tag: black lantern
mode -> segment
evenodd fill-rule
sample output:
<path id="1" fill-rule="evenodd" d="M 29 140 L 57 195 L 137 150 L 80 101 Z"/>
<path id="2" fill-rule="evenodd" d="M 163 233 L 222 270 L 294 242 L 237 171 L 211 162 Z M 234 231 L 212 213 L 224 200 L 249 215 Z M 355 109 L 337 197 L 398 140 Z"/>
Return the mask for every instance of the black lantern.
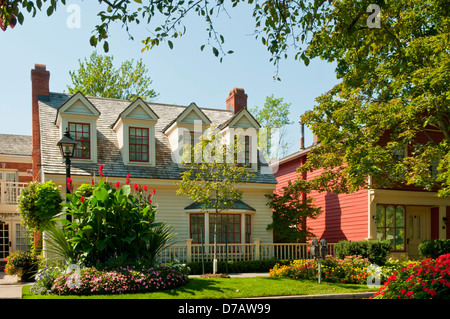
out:
<path id="1" fill-rule="evenodd" d="M 69 132 L 67 128 L 62 138 L 57 144 L 60 148 L 61 153 L 62 157 L 66 159 L 66 161 L 74 156 L 74 154 L 77 143 L 73 138 L 72 139 Z"/>
<path id="2" fill-rule="evenodd" d="M 67 128 L 62 138 L 57 144 L 59 146 L 61 153 L 62 157 L 65 159 L 66 169 L 66 194 L 70 192 L 68 179 L 70 176 L 70 171 L 71 159 L 74 155 L 75 150 L 77 143 L 70 135 L 70 134 Z M 66 216 L 68 220 L 71 220 L 70 216 Z"/>

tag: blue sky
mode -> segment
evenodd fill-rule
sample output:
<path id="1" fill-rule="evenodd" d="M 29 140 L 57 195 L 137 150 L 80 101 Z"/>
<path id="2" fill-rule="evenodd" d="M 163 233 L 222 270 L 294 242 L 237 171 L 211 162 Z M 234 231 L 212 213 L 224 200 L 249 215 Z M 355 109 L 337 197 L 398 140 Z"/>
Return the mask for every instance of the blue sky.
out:
<path id="1" fill-rule="evenodd" d="M 236 87 L 244 88 L 248 96 L 248 107 L 263 106 L 266 96 L 283 97 L 285 102 L 291 103 L 290 118 L 295 123 L 287 128 L 287 139 L 290 144 L 289 154 L 299 150 L 299 116 L 314 106 L 314 99 L 337 83 L 333 65 L 313 60 L 308 67 L 292 58 L 282 61 L 279 70 L 280 81 L 274 81 L 275 67 L 269 60 L 270 56 L 265 47 L 252 35 L 254 23 L 250 11 L 240 5 L 228 11 L 230 17 L 223 14 L 215 27 L 225 35 L 225 50 L 234 50 L 234 54 L 225 57 L 221 64 L 208 47 L 201 53 L 200 46 L 207 42 L 206 26 L 195 16 L 186 22 L 188 30 L 186 36 L 173 41 L 174 47 L 171 51 L 166 44 L 143 53 L 141 40 L 149 34 L 145 25 L 130 28 L 135 40 L 130 40 L 125 30 L 118 23 L 112 26 L 109 39 L 110 55 L 114 55 L 114 61 L 117 65 L 126 60 L 142 58 L 153 81 L 153 88 L 160 94 L 154 102 L 185 105 L 195 102 L 199 107 L 218 108 L 225 108 L 225 100 L 230 90 Z M 31 90 L 30 73 L 35 63 L 45 64 L 50 72 L 50 92 L 65 92 L 70 82 L 69 72 L 78 69 L 79 64 L 78 60 L 83 60 L 95 50 L 89 43 L 89 39 L 95 26 L 100 21 L 96 14 L 99 10 L 98 1 L 67 1 L 67 5 L 76 4 L 80 9 L 80 28 L 68 28 L 67 21 L 73 12 L 67 12 L 67 7 L 62 6 L 49 18 L 45 12 L 39 12 L 34 19 L 26 14 L 24 24 L 0 33 L 2 82 L 0 86 L 0 133 L 31 135 Z M 312 135 L 307 128 L 305 140 L 307 146 L 312 143 Z M 103 53 L 102 47 L 98 47 L 97 52 Z"/>

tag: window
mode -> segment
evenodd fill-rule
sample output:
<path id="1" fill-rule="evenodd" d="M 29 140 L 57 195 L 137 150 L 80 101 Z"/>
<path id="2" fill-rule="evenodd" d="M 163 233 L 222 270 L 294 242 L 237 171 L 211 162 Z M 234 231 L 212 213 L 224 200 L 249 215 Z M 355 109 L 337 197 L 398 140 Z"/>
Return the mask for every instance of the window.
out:
<path id="1" fill-rule="evenodd" d="M 187 151 L 189 155 L 190 152 L 190 163 L 194 163 L 196 158 L 195 157 L 195 151 L 193 151 L 194 146 L 200 142 L 200 138 L 201 134 L 200 132 L 187 131 L 183 131 L 183 151 Z M 186 158 L 186 162 L 187 160 L 189 158 Z M 186 147 L 188 148 L 186 150 L 185 146 Z M 184 156 L 183 159 L 184 161 Z"/>
<path id="2" fill-rule="evenodd" d="M 398 205 L 377 205 L 377 240 L 389 240 L 391 244 L 393 250 L 405 250 L 405 210 L 404 206 Z"/>
<path id="3" fill-rule="evenodd" d="M 190 235 L 192 239 L 192 243 L 195 244 L 200 244 L 202 243 L 202 239 L 204 239 L 204 216 L 203 212 L 198 214 L 191 214 L 190 217 Z"/>
<path id="4" fill-rule="evenodd" d="M 239 139 L 235 134 L 235 140 L 236 150 L 235 159 L 237 163 L 238 166 L 249 167 L 251 167 L 251 137 L 249 136 L 244 136 L 243 139 L 243 146 L 237 144 Z"/>
<path id="5" fill-rule="evenodd" d="M 230 244 L 235 243 L 240 243 L 243 235 L 246 243 L 250 243 L 251 237 L 251 214 L 226 214 L 222 213 L 217 216 L 217 243 L 221 244 L 228 243 Z M 190 214 L 190 235 L 193 244 L 202 244 L 202 239 L 207 240 L 206 234 L 204 234 L 205 222 L 205 214 L 201 213 Z M 216 215 L 212 213 L 209 216 L 209 243 L 214 244 L 214 224 Z M 245 218 L 244 232 L 242 234 L 242 229 L 241 224 L 242 218 Z"/>
<path id="6" fill-rule="evenodd" d="M 90 125 L 86 123 L 79 123 L 69 122 L 69 131 L 71 136 L 74 140 L 78 142 L 77 146 L 76 146 L 74 154 L 74 158 L 83 159 L 91 159 L 91 148 L 90 129 Z"/>
<path id="7" fill-rule="evenodd" d="M 149 128 L 145 128 L 129 127 L 129 160 L 133 162 L 149 162 Z"/>
<path id="8" fill-rule="evenodd" d="M 219 214 L 217 217 L 217 243 L 241 243 L 241 214 Z M 215 214 L 210 216 L 209 224 L 210 228 L 210 237 L 209 239 L 210 243 L 214 243 L 214 224 Z"/>
<path id="9" fill-rule="evenodd" d="M 245 214 L 245 243 L 250 243 L 251 237 L 251 215 L 247 214 L 246 216 Z"/>

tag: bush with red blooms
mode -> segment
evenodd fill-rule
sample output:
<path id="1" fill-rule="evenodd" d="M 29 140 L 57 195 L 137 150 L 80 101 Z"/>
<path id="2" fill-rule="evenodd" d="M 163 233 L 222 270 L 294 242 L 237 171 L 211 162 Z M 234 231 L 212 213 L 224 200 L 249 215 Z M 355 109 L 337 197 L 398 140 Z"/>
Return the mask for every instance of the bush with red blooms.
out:
<path id="1" fill-rule="evenodd" d="M 450 299 L 450 254 L 440 255 L 437 259 L 429 258 L 417 263 L 413 263 L 399 271 L 394 272 L 388 279 L 380 289 L 373 297 L 373 299 Z"/>

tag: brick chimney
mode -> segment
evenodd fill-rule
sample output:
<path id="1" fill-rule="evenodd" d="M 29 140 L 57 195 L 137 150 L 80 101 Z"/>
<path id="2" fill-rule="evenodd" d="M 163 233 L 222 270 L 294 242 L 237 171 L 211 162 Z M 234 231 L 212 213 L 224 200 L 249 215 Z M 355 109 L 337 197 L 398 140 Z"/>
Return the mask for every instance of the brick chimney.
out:
<path id="1" fill-rule="evenodd" d="M 41 64 L 35 64 L 35 68 L 31 70 L 31 78 L 32 100 L 32 143 L 33 147 L 32 152 L 32 163 L 33 175 L 32 179 L 36 182 L 40 181 L 41 160 L 40 139 L 40 126 L 39 113 L 38 96 L 49 96 L 49 81 L 50 73 L 46 70 L 46 66 Z"/>
<path id="2" fill-rule="evenodd" d="M 242 110 L 242 109 L 247 108 L 247 94 L 245 94 L 244 89 L 240 88 L 232 88 L 234 89 L 230 91 L 228 98 L 226 100 L 226 109 L 229 110 L 233 110 L 235 114 Z"/>

